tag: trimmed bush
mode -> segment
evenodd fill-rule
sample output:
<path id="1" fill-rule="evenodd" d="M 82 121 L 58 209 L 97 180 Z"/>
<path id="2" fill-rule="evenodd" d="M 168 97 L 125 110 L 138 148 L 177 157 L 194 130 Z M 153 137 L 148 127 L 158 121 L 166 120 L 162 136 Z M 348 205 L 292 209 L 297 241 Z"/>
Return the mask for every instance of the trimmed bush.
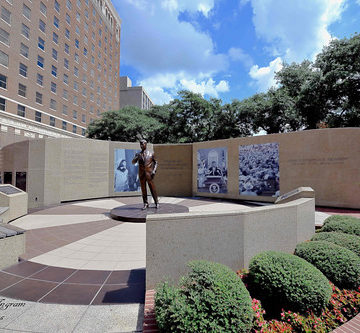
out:
<path id="1" fill-rule="evenodd" d="M 324 223 L 323 227 L 318 231 L 321 232 L 342 232 L 347 234 L 351 234 L 355 235 L 360 236 L 360 219 L 354 217 L 341 215 L 335 215 L 328 217 L 324 222 Z"/>
<path id="2" fill-rule="evenodd" d="M 328 304 L 332 290 L 327 278 L 315 267 L 306 261 L 294 255 L 280 252 L 270 251 L 265 251 L 252 258 L 249 267 L 249 282 L 251 285 L 251 293 L 253 297 L 260 299 L 267 311 L 275 306 L 289 310 L 304 313 L 308 310 L 312 310 L 316 313 L 320 312 Z"/>
<path id="3" fill-rule="evenodd" d="M 191 270 L 188 275 L 180 279 L 179 286 L 172 286 L 167 283 L 160 284 L 156 289 L 155 302 L 155 311 L 157 323 L 160 331 L 165 332 L 249 332 L 252 326 L 254 315 L 250 295 L 242 281 L 236 274 L 227 267 L 221 264 L 204 261 L 194 261 L 187 264 Z"/>
<path id="4" fill-rule="evenodd" d="M 338 245 L 346 248 L 352 251 L 359 256 L 360 256 L 360 237 L 355 235 L 342 233 L 340 232 L 322 232 L 315 234 L 311 239 L 311 241 L 324 241 Z"/>
<path id="5" fill-rule="evenodd" d="M 360 285 L 360 258 L 352 251 L 338 245 L 323 241 L 311 241 L 298 244 L 295 250 L 295 254 L 317 267 L 328 279 L 340 288 L 353 289 L 357 289 Z"/>

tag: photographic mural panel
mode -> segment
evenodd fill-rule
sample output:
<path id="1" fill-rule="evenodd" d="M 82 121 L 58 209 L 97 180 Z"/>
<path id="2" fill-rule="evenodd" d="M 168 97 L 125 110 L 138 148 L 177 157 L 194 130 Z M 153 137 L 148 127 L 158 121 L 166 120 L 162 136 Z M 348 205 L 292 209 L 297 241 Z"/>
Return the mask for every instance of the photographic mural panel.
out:
<path id="1" fill-rule="evenodd" d="M 114 149 L 114 192 L 121 192 L 140 191 L 140 184 L 138 176 L 138 164 L 133 165 L 131 162 L 136 153 L 141 151 L 140 150 L 128 149 Z"/>
<path id="2" fill-rule="evenodd" d="M 265 144 L 259 144 L 239 146 L 239 195 L 262 196 L 279 196 L 279 143 L 267 143 Z"/>
<path id="3" fill-rule="evenodd" d="M 197 177 L 197 192 L 218 193 L 227 193 L 227 182 L 228 168 L 227 147 L 219 147 L 221 148 L 198 149 L 197 154 L 197 164 L 198 168 Z"/>

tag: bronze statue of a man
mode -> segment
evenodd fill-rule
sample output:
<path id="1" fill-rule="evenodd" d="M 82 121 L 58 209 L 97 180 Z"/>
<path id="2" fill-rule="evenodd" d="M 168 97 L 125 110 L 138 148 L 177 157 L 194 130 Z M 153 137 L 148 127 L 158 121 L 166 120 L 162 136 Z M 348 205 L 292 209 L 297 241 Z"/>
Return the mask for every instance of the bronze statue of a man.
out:
<path id="1" fill-rule="evenodd" d="M 158 198 L 154 182 L 153 181 L 157 168 L 158 164 L 155 158 L 155 155 L 146 149 L 147 147 L 147 140 L 140 140 L 140 144 L 141 152 L 136 154 L 132 161 L 132 165 L 138 162 L 139 166 L 139 177 L 141 186 L 143 201 L 144 204 L 143 209 L 147 209 L 149 206 L 147 196 L 147 192 L 146 183 L 148 183 L 151 193 L 155 203 L 155 207 L 159 208 Z"/>

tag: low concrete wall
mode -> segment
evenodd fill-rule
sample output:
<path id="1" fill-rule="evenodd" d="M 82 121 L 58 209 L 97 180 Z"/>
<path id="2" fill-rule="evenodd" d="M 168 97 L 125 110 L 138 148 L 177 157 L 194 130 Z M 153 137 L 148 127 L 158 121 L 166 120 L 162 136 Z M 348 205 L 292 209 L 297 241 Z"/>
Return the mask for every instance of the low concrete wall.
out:
<path id="1" fill-rule="evenodd" d="M 315 230 L 315 200 L 311 198 L 302 198 L 288 203 L 271 206 L 251 208 L 239 211 L 210 213 L 192 213 L 160 215 L 148 215 L 146 226 L 147 239 L 146 244 L 146 289 L 152 289 L 160 282 L 164 280 L 176 281 L 186 273 L 186 263 L 191 260 L 203 259 L 223 263 L 235 271 L 248 266 L 251 259 L 256 254 L 266 250 L 274 250 L 292 253 L 298 243 L 311 238 Z"/>
<path id="2" fill-rule="evenodd" d="M 4 212 L 1 216 L 3 223 L 8 223 L 13 220 L 22 216 L 26 215 L 28 212 L 28 194 L 18 189 L 13 186 L 8 184 L 3 184 L 5 185 L 0 185 L 0 187 L 11 187 L 20 192 L 12 194 L 7 194 L 0 192 L 0 207 L 8 207 L 8 210 Z"/>
<path id="3" fill-rule="evenodd" d="M 0 269 L 2 269 L 12 265 L 17 264 L 19 256 L 25 253 L 25 234 L 20 234 L 18 235 L 4 238 L 0 240 Z"/>

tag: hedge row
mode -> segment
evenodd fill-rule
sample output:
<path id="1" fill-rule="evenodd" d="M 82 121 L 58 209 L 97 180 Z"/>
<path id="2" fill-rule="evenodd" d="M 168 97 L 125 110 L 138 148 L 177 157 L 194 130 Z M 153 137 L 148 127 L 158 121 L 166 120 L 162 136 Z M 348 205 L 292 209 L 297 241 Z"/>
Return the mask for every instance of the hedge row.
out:
<path id="1" fill-rule="evenodd" d="M 316 267 L 332 282 L 340 288 L 353 289 L 357 289 L 360 285 L 360 257 L 350 250 L 338 245 L 323 241 L 311 241 L 298 244 L 295 250 L 296 255 L 304 259 Z"/>
<path id="2" fill-rule="evenodd" d="M 164 283 L 158 286 L 155 298 L 155 311 L 157 323 L 160 331 L 167 332 L 247 332 L 251 329 L 254 316 L 250 295 L 242 281 L 231 269 L 221 264 L 202 261 L 195 261 L 188 264 L 191 270 L 189 274 L 181 279 L 178 287 Z"/>
<path id="3" fill-rule="evenodd" d="M 359 256 L 360 256 L 360 237 L 355 235 L 342 233 L 340 232 L 319 232 L 321 233 L 316 233 L 311 239 L 311 241 L 324 241 L 332 243 L 346 248 L 352 251 Z"/>
<path id="4" fill-rule="evenodd" d="M 303 313 L 310 309 L 315 312 L 319 312 L 328 304 L 331 294 L 331 287 L 326 277 L 315 267 L 303 259 L 293 255 L 274 251 L 266 251 L 255 256 L 251 261 L 249 267 L 249 281 L 253 288 L 252 292 L 255 292 L 255 298 L 259 298 L 262 302 L 269 304 L 280 304 L 285 309 Z"/>
<path id="5" fill-rule="evenodd" d="M 353 217 L 349 216 L 337 215 L 332 215 L 325 220 L 324 223 L 323 227 L 321 228 L 319 232 L 342 232 L 347 234 L 351 234 L 355 235 L 360 236 L 360 219 Z"/>

